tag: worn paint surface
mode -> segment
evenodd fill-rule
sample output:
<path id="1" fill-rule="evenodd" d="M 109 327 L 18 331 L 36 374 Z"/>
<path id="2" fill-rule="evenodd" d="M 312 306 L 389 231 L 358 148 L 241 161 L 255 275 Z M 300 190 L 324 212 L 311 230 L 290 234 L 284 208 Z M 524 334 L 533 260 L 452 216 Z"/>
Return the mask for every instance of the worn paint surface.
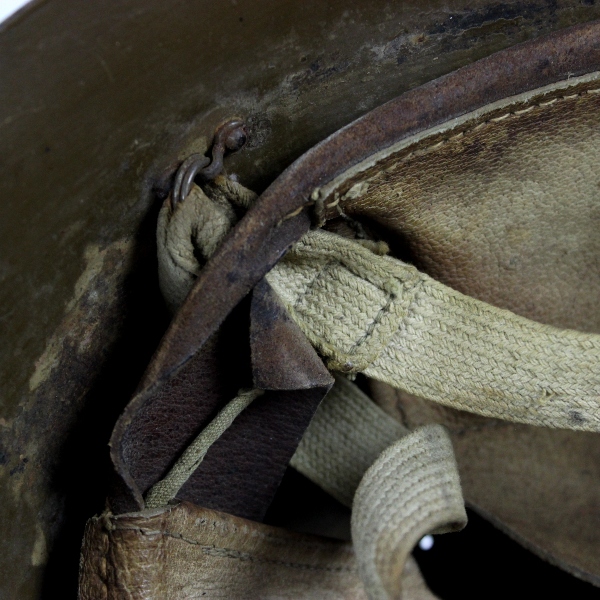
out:
<path id="1" fill-rule="evenodd" d="M 3 496 L 3 509 L 0 513 L 0 546 L 3 557 L 2 586 L 9 587 L 5 597 L 29 597 L 32 579 L 38 589 L 46 566 L 51 572 L 57 555 L 50 553 L 58 538 L 58 547 L 77 563 L 76 538 L 71 539 L 70 520 L 81 512 L 94 512 L 102 507 L 100 483 L 106 481 L 105 466 L 97 450 L 106 447 L 106 440 L 121 404 L 137 383 L 128 372 L 138 373 L 141 366 L 136 355 L 130 355 L 126 350 L 132 347 L 147 360 L 158 337 L 140 319 L 148 315 L 144 309 L 133 320 L 126 307 L 143 302 L 144 292 L 157 295 L 144 281 L 150 273 L 144 266 L 146 259 L 132 240 L 118 240 L 103 248 L 96 245 L 89 246 L 84 255 L 83 272 L 76 283 L 73 295 L 66 307 L 64 317 L 47 342 L 46 348 L 32 366 L 32 374 L 16 416 L 2 421 L 0 481 Z M 134 262 L 144 273 L 143 277 L 127 275 Z M 118 341 L 124 329 L 129 329 L 129 342 Z M 57 582 L 46 573 L 47 586 Z M 12 573 L 21 577 L 16 582 L 10 578 L 12 560 Z M 146 349 L 137 347 L 139 342 L 149 343 Z M 15 560 L 21 566 L 17 572 L 14 568 Z M 158 330 L 165 324 L 157 321 Z"/>
<path id="2" fill-rule="evenodd" d="M 4 201 L 0 206 L 0 506 L 0 597 L 38 598 L 42 593 L 74 597 L 78 547 L 85 518 L 103 505 L 105 448 L 112 424 L 134 388 L 165 326 L 155 279 L 152 238 L 157 205 L 150 191 L 166 166 L 201 146 L 222 118 L 240 114 L 250 122 L 249 148 L 228 163 L 244 183 L 260 191 L 297 156 L 346 123 L 406 90 L 502 48 L 563 26 L 600 17 L 600 5 L 576 0 L 487 1 L 446 0 L 402 2 L 270 2 L 245 0 L 219 3 L 134 0 L 126 2 L 81 3 L 73 0 L 38 2 L 0 30 L 0 78 L 6 83 L 0 90 L 0 187 Z"/>

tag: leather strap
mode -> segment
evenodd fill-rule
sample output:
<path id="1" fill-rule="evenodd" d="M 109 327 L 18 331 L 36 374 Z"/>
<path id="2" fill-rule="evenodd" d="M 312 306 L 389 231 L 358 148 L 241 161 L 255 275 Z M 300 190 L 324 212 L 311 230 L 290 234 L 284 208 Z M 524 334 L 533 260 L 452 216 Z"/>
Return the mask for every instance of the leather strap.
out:
<path id="1" fill-rule="evenodd" d="M 239 415 L 223 435 L 212 445 L 202 463 L 177 494 L 177 498 L 254 520 L 262 520 L 290 460 L 320 401 L 333 383 L 333 379 L 295 323 L 287 316 L 267 284 L 263 282 L 254 291 L 249 312 L 246 301 L 230 316 L 222 328 L 180 372 L 147 401 L 120 419 L 113 435 L 113 444 L 118 443 L 121 456 L 126 463 L 137 492 L 136 505 L 123 493 L 111 497 L 112 511 L 123 512 L 143 508 L 143 496 L 152 485 L 162 478 L 195 436 L 236 393 L 239 387 L 256 386 L 267 391 Z"/>

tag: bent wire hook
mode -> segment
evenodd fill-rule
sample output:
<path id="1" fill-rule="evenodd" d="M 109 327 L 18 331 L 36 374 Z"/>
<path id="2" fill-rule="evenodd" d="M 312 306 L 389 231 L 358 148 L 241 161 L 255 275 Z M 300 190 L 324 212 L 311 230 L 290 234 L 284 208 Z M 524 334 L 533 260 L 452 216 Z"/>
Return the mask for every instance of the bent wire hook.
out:
<path id="1" fill-rule="evenodd" d="M 223 167 L 223 158 L 226 152 L 237 152 L 246 144 L 247 136 L 245 123 L 238 119 L 233 119 L 216 128 L 212 150 L 212 161 L 206 156 L 199 154 L 193 154 L 183 161 L 176 174 L 172 195 L 172 204 L 173 208 L 188 196 L 195 178 L 198 176 L 205 180 L 214 179 L 221 171 Z"/>

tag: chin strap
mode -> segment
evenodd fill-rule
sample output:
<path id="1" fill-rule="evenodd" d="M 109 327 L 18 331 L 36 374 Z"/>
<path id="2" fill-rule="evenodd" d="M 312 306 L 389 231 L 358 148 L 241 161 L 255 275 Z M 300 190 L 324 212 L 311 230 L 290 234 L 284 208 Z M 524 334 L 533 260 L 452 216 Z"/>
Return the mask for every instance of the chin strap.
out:
<path id="1" fill-rule="evenodd" d="M 267 276 L 268 282 L 277 293 L 290 314 L 311 342 L 326 359 L 331 369 L 353 374 L 360 372 L 410 393 L 444 405 L 489 417 L 547 427 L 600 432 L 600 336 L 541 324 L 464 295 L 440 283 L 402 261 L 375 253 L 363 244 L 325 231 L 316 230 L 303 237 Z"/>
<path id="2" fill-rule="evenodd" d="M 401 261 L 385 255 L 386 245 L 351 240 L 320 229 L 307 233 L 266 277 L 289 313 L 332 370 L 353 374 L 360 372 L 412 394 L 455 408 L 494 418 L 547 427 L 600 432 L 600 336 L 543 325 L 462 294 Z M 221 175 L 205 192 L 195 185 L 189 197 L 173 209 L 167 201 L 160 214 L 158 235 L 160 283 L 168 305 L 175 307 L 185 298 L 200 268 L 256 195 Z"/>
<path id="3" fill-rule="evenodd" d="M 352 508 L 351 532 L 360 575 L 370 600 L 390 600 L 400 597 L 403 570 L 413 548 L 424 535 L 431 533 L 445 533 L 462 529 L 467 521 L 457 466 L 449 436 L 441 425 L 429 425 L 410 432 L 371 401 L 359 388 L 343 377 L 337 377 L 335 385 L 320 405 L 290 464 L 345 505 Z"/>
<path id="4" fill-rule="evenodd" d="M 600 336 L 542 325 L 464 295 L 440 283 L 411 266 L 388 256 L 386 244 L 352 240 L 317 229 L 300 240 L 266 277 L 290 315 L 333 370 L 352 376 L 358 372 L 416 395 L 456 408 L 495 418 L 548 427 L 600 431 Z M 460 530 L 467 522 L 455 458 L 446 429 L 435 424 L 410 432 L 387 415 L 346 378 L 339 376 L 314 418 L 290 464 L 352 509 L 352 533 L 359 571 L 370 599 L 398 599 L 403 570 L 414 546 L 424 534 Z M 158 243 L 161 287 L 170 306 L 177 306 L 186 295 L 202 265 L 255 196 L 240 185 L 221 177 L 203 191 L 195 186 L 188 197 L 174 206 L 166 203 L 159 220 Z M 241 392 L 190 445 L 166 477 L 151 489 L 146 500 L 148 507 L 165 506 L 201 462 L 209 447 L 261 391 Z"/>

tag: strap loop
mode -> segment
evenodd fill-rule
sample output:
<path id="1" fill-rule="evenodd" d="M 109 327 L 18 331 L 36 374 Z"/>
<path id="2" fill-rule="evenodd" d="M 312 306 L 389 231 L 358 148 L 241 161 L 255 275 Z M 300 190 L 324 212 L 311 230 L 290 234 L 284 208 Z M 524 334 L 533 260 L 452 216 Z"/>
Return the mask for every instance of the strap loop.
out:
<path id="1" fill-rule="evenodd" d="M 403 571 L 413 548 L 422 536 L 429 533 L 443 533 L 460 529 L 467 523 L 457 465 L 449 437 L 445 429 L 438 425 L 426 426 L 411 432 L 380 409 L 355 385 L 343 377 L 337 377 L 335 385 L 323 401 L 304 436 L 290 464 L 342 503 L 352 507 L 352 536 L 361 578 L 370 599 L 385 600 L 399 597 Z"/>
<path id="2" fill-rule="evenodd" d="M 402 572 L 413 548 L 422 536 L 428 533 L 445 533 L 462 529 L 467 521 L 457 468 L 450 439 L 444 428 L 438 425 L 429 425 L 418 429 L 401 439 L 384 451 L 363 477 L 354 498 L 351 529 L 360 575 L 370 600 L 391 600 L 401 598 Z"/>

